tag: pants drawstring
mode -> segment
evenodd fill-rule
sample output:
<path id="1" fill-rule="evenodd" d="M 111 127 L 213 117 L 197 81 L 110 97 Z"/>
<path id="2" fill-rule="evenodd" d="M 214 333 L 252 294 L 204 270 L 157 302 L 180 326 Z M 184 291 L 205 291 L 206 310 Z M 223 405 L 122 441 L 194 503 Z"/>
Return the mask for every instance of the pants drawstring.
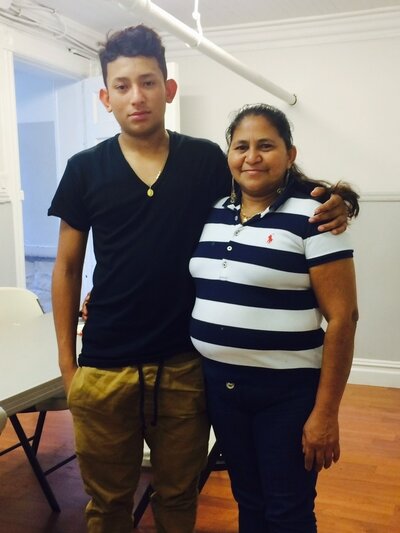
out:
<path id="1" fill-rule="evenodd" d="M 153 394 L 153 418 L 150 425 L 154 426 L 157 424 L 158 414 L 158 399 L 159 395 L 160 383 L 164 366 L 164 361 L 160 359 L 157 371 Z"/>
<path id="2" fill-rule="evenodd" d="M 151 421 L 151 425 L 154 426 L 157 424 L 158 416 L 158 404 L 160 385 L 162 374 L 164 367 L 164 360 L 159 360 L 153 392 L 153 417 Z M 140 403 L 139 407 L 140 411 L 141 424 L 143 433 L 145 432 L 146 426 L 144 409 L 145 393 L 145 381 L 143 371 L 143 367 L 140 363 L 138 366 L 139 381 L 140 393 Z"/>

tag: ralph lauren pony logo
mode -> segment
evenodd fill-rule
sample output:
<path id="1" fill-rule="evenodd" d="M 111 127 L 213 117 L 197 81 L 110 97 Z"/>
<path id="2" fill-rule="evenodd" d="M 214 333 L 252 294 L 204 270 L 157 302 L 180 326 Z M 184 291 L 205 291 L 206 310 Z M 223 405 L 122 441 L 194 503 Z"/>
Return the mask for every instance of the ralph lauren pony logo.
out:
<path id="1" fill-rule="evenodd" d="M 271 234 L 269 234 L 266 239 L 266 244 L 271 244 L 273 241 L 273 235 Z"/>

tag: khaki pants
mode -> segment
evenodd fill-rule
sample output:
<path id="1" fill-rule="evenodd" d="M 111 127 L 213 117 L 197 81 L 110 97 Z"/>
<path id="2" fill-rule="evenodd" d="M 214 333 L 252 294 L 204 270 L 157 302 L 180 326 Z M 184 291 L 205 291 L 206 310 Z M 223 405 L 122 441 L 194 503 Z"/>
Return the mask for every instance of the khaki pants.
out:
<path id="1" fill-rule="evenodd" d="M 158 366 L 150 364 L 142 366 L 144 387 L 143 409 L 145 426 L 143 431 L 140 410 L 140 393 L 139 374 L 137 366 L 106 370 L 88 367 L 77 368 L 68 396 L 69 405 L 73 416 L 77 456 L 86 491 L 92 497 L 86 509 L 86 514 L 89 533 L 127 533 L 132 531 L 133 496 L 140 476 L 144 437 L 151 451 L 154 493 L 152 497 L 152 505 L 158 533 L 193 533 L 196 515 L 198 476 L 205 464 L 208 448 L 209 424 L 206 411 L 202 371 L 200 358 L 194 354 L 182 354 L 167 361 L 162 372 L 158 395 L 158 418 L 156 424 L 152 425 L 154 410 L 154 386 Z"/>

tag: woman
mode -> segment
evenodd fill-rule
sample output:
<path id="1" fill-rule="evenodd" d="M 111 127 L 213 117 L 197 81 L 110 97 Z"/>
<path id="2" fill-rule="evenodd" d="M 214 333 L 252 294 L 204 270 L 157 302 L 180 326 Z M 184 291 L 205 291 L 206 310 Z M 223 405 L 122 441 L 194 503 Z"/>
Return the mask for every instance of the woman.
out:
<path id="1" fill-rule="evenodd" d="M 196 283 L 197 297 L 192 316 L 191 333 L 194 345 L 204 357 L 204 369 L 211 421 L 225 457 L 235 498 L 239 506 L 239 533 L 312 533 L 316 531 L 314 504 L 317 473 L 339 459 L 340 451 L 338 421 L 339 406 L 351 366 L 356 322 L 358 317 L 354 268 L 348 236 L 322 233 L 308 220 L 318 204 L 309 194 L 315 183 L 304 176 L 295 164 L 296 152 L 287 118 L 280 110 L 267 105 L 248 105 L 240 110 L 227 130 L 228 162 L 233 177 L 240 190 L 215 205 L 190 264 L 191 273 Z M 358 214 L 357 198 L 353 196 L 352 212 Z M 327 321 L 326 333 L 320 328 L 323 316 Z"/>

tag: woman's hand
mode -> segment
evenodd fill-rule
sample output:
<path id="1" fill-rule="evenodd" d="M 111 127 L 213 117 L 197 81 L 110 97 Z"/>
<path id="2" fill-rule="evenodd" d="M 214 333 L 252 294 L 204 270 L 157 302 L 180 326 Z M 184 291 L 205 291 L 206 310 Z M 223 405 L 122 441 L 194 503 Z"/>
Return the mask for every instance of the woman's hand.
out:
<path id="1" fill-rule="evenodd" d="M 318 472 L 323 468 L 328 469 L 332 464 L 332 462 L 338 462 L 340 455 L 338 415 L 318 413 L 314 410 L 311 414 L 303 428 L 302 444 L 304 456 L 305 469 L 310 471 L 314 468 Z"/>
<path id="2" fill-rule="evenodd" d="M 85 323 L 88 317 L 88 304 L 90 300 L 91 294 L 91 292 L 89 292 L 86 296 L 82 304 L 81 311 L 80 309 L 80 314 Z"/>
<path id="3" fill-rule="evenodd" d="M 343 232 L 347 229 L 348 221 L 348 209 L 346 204 L 342 197 L 339 194 L 333 193 L 327 201 L 319 206 L 315 211 L 314 215 L 309 220 L 310 223 L 319 223 L 318 230 L 321 231 L 330 231 L 334 234 L 339 234 Z M 315 187 L 311 193 L 312 196 L 317 197 L 321 196 L 327 193 L 326 189 L 323 187 Z"/>

